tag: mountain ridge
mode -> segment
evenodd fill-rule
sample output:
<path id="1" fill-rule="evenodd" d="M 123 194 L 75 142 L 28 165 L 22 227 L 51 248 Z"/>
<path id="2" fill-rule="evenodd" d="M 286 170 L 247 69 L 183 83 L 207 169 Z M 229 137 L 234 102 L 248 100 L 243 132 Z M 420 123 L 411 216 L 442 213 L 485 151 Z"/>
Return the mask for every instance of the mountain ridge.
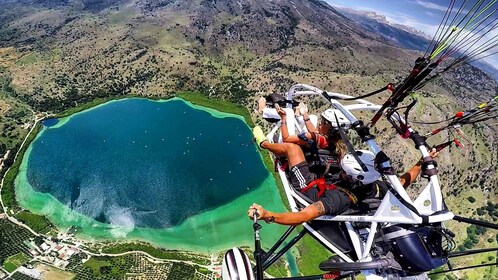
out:
<path id="1" fill-rule="evenodd" d="M 424 51 L 427 49 L 432 39 L 432 37 L 419 30 L 409 26 L 389 22 L 384 15 L 373 12 L 356 10 L 348 8 L 341 7 L 336 9 L 341 12 L 347 17 L 359 23 L 363 27 L 372 32 L 377 33 L 392 42 L 400 46 L 415 50 Z M 482 60 L 472 62 L 472 65 L 486 72 L 498 80 L 498 68 Z"/>

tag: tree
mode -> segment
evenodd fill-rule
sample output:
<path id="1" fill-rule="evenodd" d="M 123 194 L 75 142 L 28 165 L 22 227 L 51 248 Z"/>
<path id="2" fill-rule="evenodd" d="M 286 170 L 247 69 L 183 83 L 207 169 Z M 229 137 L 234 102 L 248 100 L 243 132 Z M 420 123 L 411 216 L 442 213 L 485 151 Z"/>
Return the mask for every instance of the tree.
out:
<path id="1" fill-rule="evenodd" d="M 478 208 L 477 210 L 477 214 L 480 216 L 484 215 L 485 213 L 483 209 L 482 208 Z"/>

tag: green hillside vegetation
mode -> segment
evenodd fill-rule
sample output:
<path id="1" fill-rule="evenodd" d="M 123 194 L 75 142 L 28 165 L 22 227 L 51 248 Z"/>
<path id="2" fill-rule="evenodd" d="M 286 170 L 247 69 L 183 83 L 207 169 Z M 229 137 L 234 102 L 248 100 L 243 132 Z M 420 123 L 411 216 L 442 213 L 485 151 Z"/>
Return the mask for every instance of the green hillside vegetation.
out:
<path id="1" fill-rule="evenodd" d="M 15 215 L 16 219 L 22 222 L 27 225 L 36 232 L 41 233 L 48 233 L 53 226 L 51 224 L 44 216 L 37 215 L 25 210 L 19 212 Z"/>
<path id="2" fill-rule="evenodd" d="M 124 278 L 126 271 L 130 268 L 131 264 L 130 264 L 122 257 L 117 257 L 113 258 L 109 257 L 93 257 L 83 264 L 87 267 L 91 268 L 93 272 L 93 276 L 97 279 L 101 279 L 103 275 L 111 278 L 115 278 L 120 279 Z"/>
<path id="3" fill-rule="evenodd" d="M 3 185 L 1 191 L 2 200 L 5 207 L 6 208 L 10 209 L 15 212 L 19 211 L 19 207 L 15 198 L 15 187 L 14 185 L 15 179 L 19 170 L 20 165 L 25 152 L 28 146 L 35 138 L 37 134 L 41 129 L 41 125 L 39 123 L 33 130 L 26 140 L 25 144 L 19 152 L 18 159 L 14 162 L 12 157 L 12 162 L 9 170 L 5 175 Z M 22 138 L 18 141 L 22 142 Z"/>
<path id="4" fill-rule="evenodd" d="M 238 115 L 242 116 L 247 124 L 251 127 L 254 127 L 254 124 L 252 120 L 251 116 L 246 107 L 230 101 L 222 100 L 218 98 L 211 98 L 204 94 L 200 92 L 180 92 L 174 95 L 188 101 L 193 104 L 209 108 L 215 109 L 219 111 Z M 247 93 L 240 93 L 244 95 L 247 95 Z"/>
<path id="5" fill-rule="evenodd" d="M 25 243 L 26 240 L 33 237 L 32 233 L 26 229 L 15 224 L 5 219 L 0 219 L 0 242 L 1 246 L 0 255 L 0 264 L 5 262 L 8 257 L 22 253 L 25 255 L 29 254 L 28 250 L 29 250 L 28 246 Z"/>
<path id="6" fill-rule="evenodd" d="M 22 102 L 11 96 L 13 90 L 10 86 L 11 82 L 10 78 L 5 74 L 5 70 L 0 69 L 0 132 L 1 130 L 0 139 L 0 155 L 3 156 L 7 149 L 14 149 L 19 146 L 20 142 L 27 134 L 28 130 L 25 126 L 25 124 L 29 124 L 34 117 L 28 106 L 27 106 Z"/>
<path id="7" fill-rule="evenodd" d="M 188 260 L 196 262 L 200 264 L 207 265 L 208 263 L 206 256 L 200 254 L 190 253 L 180 252 L 182 251 L 167 250 L 156 247 L 146 243 L 136 242 L 131 243 L 126 243 L 110 244 L 103 247 L 102 250 L 103 253 L 115 254 L 127 252 L 132 251 L 142 251 L 147 253 L 154 257 L 162 259 L 184 260 Z"/>
<path id="8" fill-rule="evenodd" d="M 9 257 L 4 261 L 3 266 L 6 271 L 11 272 L 12 272 L 25 263 L 31 259 L 23 253 L 22 252 L 15 255 Z"/>
<path id="9" fill-rule="evenodd" d="M 100 257 L 92 257 L 84 263 L 80 262 L 87 257 L 83 252 L 70 259 L 67 269 L 76 274 L 75 279 L 85 280 L 104 279 L 110 280 L 125 279 L 132 277 L 143 279 L 205 279 L 212 274 L 201 267 L 193 265 L 169 262 L 158 263 L 147 258 L 139 254 L 129 254 L 122 256 L 118 256 L 112 257 L 108 256 Z"/>

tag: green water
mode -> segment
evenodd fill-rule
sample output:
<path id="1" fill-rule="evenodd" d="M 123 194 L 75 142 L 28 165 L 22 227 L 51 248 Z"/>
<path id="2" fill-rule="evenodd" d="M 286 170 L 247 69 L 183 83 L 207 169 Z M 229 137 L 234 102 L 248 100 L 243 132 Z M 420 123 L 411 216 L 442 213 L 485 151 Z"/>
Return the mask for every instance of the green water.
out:
<path id="1" fill-rule="evenodd" d="M 64 187 L 59 183 L 56 189 L 45 188 L 35 179 L 41 176 L 46 180 L 51 178 L 52 181 L 65 180 L 74 173 L 70 171 L 60 172 L 52 172 L 58 177 L 49 177 L 52 170 L 45 168 L 39 174 L 32 170 L 37 166 L 31 157 L 36 154 L 38 159 L 48 153 L 43 150 L 36 150 L 45 147 L 42 142 L 48 145 L 49 140 L 47 132 L 65 129 L 79 121 L 84 124 L 88 120 L 77 119 L 93 113 L 108 115 L 113 113 L 111 105 L 119 109 L 127 101 L 114 101 L 60 120 L 56 125 L 44 129 L 28 148 L 21 165 L 16 181 L 16 196 L 21 206 L 35 213 L 44 215 L 59 228 L 64 229 L 71 226 L 79 227 L 78 237 L 88 240 L 140 240 L 150 242 L 163 248 L 207 252 L 223 250 L 234 246 L 253 245 L 252 223 L 246 216 L 247 207 L 255 201 L 275 211 L 284 211 L 273 177 L 266 171 L 257 179 L 259 183 L 246 188 L 244 182 L 237 182 L 242 186 L 239 192 L 232 192 L 238 195 L 216 206 L 210 205 L 205 210 L 192 212 L 183 219 L 164 227 L 158 226 L 158 222 L 149 222 L 157 218 L 152 214 L 145 216 L 135 215 L 132 208 L 119 202 L 121 208 L 128 207 L 125 212 L 134 219 L 132 223 L 113 223 L 111 218 L 99 222 L 95 215 L 86 214 L 89 202 L 85 199 L 85 207 L 77 207 L 79 199 L 67 199 L 60 189 Z M 195 106 L 177 99 L 165 102 L 148 101 L 132 99 L 136 104 L 126 104 L 125 109 L 140 109 L 140 106 L 159 106 L 163 104 L 176 104 L 175 108 L 186 105 L 191 109 L 207 115 L 201 117 L 223 119 L 242 123 L 241 117 Z M 280 235 L 285 228 L 277 225 L 264 225 L 261 234 L 264 247 L 269 247 Z M 227 192 L 228 188 L 234 188 L 234 184 L 223 185 L 218 184 L 220 196 Z M 183 206 L 189 208 L 189 199 L 176 201 Z M 152 200 L 158 194 L 156 188 L 147 196 Z M 251 134 L 246 124 L 241 133 Z M 45 191 L 36 191 L 30 182 L 35 182 L 38 188 Z M 264 165 L 258 153 L 257 164 Z M 148 120 L 139 120 L 136 122 L 146 124 Z M 65 142 L 59 136 L 56 141 Z M 129 120 L 126 124 L 130 125 L 134 120 Z M 105 209 L 105 215 L 109 214 L 109 210 Z M 112 147 L 121 147 L 119 143 Z M 227 170 L 217 170 L 222 173 Z M 196 194 L 202 198 L 202 193 Z M 61 144 L 54 146 L 60 148 Z"/>

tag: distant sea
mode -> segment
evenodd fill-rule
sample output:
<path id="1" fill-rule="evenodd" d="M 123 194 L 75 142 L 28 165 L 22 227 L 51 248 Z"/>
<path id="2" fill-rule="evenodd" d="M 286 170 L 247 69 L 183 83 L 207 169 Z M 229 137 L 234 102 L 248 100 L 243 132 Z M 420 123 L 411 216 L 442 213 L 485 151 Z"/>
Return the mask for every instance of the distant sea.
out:
<path id="1" fill-rule="evenodd" d="M 247 207 L 255 201 L 273 210 L 282 211 L 283 207 L 273 178 L 264 166 L 260 155 L 253 143 L 250 129 L 241 117 L 193 105 L 178 98 L 162 101 L 133 98 L 109 102 L 66 118 L 45 120 L 43 129 L 29 147 L 24 157 L 16 182 L 16 196 L 21 206 L 35 213 L 45 215 L 61 230 L 73 225 L 78 228 L 77 234 L 83 239 L 116 240 L 136 239 L 150 242 L 165 248 L 209 252 L 236 246 L 253 244 L 251 223 L 246 216 Z M 264 245 L 269 246 L 284 229 L 280 226 L 264 225 L 262 233 Z"/>

